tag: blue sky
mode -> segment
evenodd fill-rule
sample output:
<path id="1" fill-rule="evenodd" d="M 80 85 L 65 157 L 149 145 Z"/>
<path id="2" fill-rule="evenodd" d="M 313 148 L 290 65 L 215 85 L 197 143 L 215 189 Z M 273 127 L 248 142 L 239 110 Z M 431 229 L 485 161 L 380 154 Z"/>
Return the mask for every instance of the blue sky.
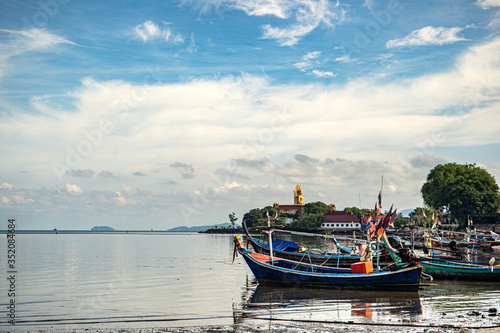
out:
<path id="1" fill-rule="evenodd" d="M 278 203 L 292 203 L 293 188 L 300 183 L 306 202 L 321 201 L 338 205 L 372 207 L 384 175 L 384 203 L 404 209 L 423 205 L 419 190 L 429 170 L 441 162 L 476 163 L 500 178 L 500 1 L 377 1 L 341 2 L 321 0 L 119 1 L 97 1 L 44 0 L 0 2 L 0 147 L 0 206 L 3 218 L 17 218 L 22 229 L 88 229 L 95 225 L 109 225 L 119 229 L 164 229 L 180 225 L 200 225 L 226 222 L 232 210 L 240 217 L 250 209 Z"/>

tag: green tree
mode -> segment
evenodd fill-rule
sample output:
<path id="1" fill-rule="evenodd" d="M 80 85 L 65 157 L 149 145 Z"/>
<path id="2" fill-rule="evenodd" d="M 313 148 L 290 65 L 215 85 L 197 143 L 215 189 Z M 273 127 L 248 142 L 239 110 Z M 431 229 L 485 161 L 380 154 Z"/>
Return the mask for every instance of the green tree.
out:
<path id="1" fill-rule="evenodd" d="M 257 208 L 253 208 L 255 209 L 252 209 L 248 212 L 244 214 L 243 219 L 243 220 L 248 228 L 258 225 L 259 221 L 262 217 L 261 214 L 261 210 Z"/>
<path id="2" fill-rule="evenodd" d="M 500 207 L 500 200 L 499 187 L 494 178 L 485 169 L 478 167 L 474 164 L 468 164 L 462 165 L 453 163 L 442 165 L 438 165 L 430 171 L 425 182 L 421 188 L 421 192 L 425 203 L 431 208 L 441 211 L 444 209 L 463 225 L 465 224 L 469 215 L 480 215 L 490 213 L 495 213 Z"/>
<path id="3" fill-rule="evenodd" d="M 351 213 L 354 215 L 362 216 L 363 214 L 363 210 L 359 208 L 355 207 L 348 207 L 344 208 L 344 211 Z"/>
<path id="4" fill-rule="evenodd" d="M 292 227 L 308 229 L 306 228 L 315 228 L 320 227 L 323 220 L 324 214 L 320 213 L 315 213 L 317 214 L 309 214 L 305 217 L 302 219 L 293 221 L 292 223 Z"/>
<path id="5" fill-rule="evenodd" d="M 313 203 L 308 203 L 304 205 L 301 209 L 303 208 L 305 211 L 307 215 L 312 214 L 324 214 L 332 210 L 332 207 L 323 203 L 324 202 L 315 202 Z"/>
<path id="6" fill-rule="evenodd" d="M 442 211 L 437 210 L 432 208 L 417 207 L 409 214 L 412 222 L 413 224 L 418 225 L 424 227 L 431 227 L 433 222 L 432 219 L 432 215 L 434 214 L 436 218 L 437 216 L 442 214 Z"/>
<path id="7" fill-rule="evenodd" d="M 229 219 L 232 225 L 233 230 L 234 228 L 235 222 L 239 219 L 235 217 L 235 213 L 233 211 L 230 215 L 229 213 Z"/>
<path id="8" fill-rule="evenodd" d="M 394 222 L 394 228 L 397 229 L 402 229 L 409 225 L 409 219 L 402 216 L 402 214 L 398 214 L 398 220 L 397 218 Z"/>

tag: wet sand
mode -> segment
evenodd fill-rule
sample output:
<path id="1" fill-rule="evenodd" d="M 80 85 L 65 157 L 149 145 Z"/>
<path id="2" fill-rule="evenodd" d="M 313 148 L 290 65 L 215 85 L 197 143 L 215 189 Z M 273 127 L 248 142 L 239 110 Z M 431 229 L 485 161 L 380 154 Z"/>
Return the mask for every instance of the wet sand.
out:
<path id="1" fill-rule="evenodd" d="M 380 333 L 384 332 L 437 333 L 445 332 L 452 333 L 487 333 L 500 332 L 500 326 L 495 327 L 491 326 L 480 328 L 474 328 L 474 321 L 471 321 L 469 327 L 453 327 L 449 325 L 431 324 L 386 323 L 382 324 L 370 323 L 371 324 L 354 323 L 337 323 L 333 324 L 329 323 L 307 322 L 302 323 L 286 321 L 276 322 L 262 321 L 262 324 L 214 325 L 207 325 L 183 327 L 129 328 L 94 328 L 90 327 L 86 328 L 76 328 L 72 329 L 57 327 L 36 328 L 26 329 L 0 330 L 0 332 L 13 332 L 48 333 L 52 332 L 91 333 L 202 333 L 206 332 L 219 333 L 262 333 L 266 332 L 281 333 L 290 332 L 294 333 L 305 332 L 341 332 L 358 333 L 365 332 Z"/>

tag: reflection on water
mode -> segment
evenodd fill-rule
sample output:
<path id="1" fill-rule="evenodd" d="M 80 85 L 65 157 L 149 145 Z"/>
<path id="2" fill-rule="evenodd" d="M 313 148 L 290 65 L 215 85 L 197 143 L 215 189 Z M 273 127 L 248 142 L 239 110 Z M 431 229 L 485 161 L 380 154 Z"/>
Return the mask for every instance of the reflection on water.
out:
<path id="1" fill-rule="evenodd" d="M 498 309 L 500 305 L 500 283 L 463 282 L 457 281 L 439 281 L 414 292 L 394 291 L 376 291 L 330 290 L 299 288 L 285 288 L 261 286 L 253 279 L 249 279 L 242 290 L 242 301 L 239 306 L 233 304 L 234 324 L 255 326 L 263 321 L 283 325 L 283 323 L 347 324 L 354 325 L 359 329 L 365 325 L 380 327 L 413 327 L 417 328 L 428 327 L 463 327 L 467 328 L 496 327 L 500 322 L 497 313 L 490 313 L 491 309 Z"/>
<path id="2" fill-rule="evenodd" d="M 242 296 L 245 300 L 241 307 L 236 313 L 238 323 L 248 319 L 277 319 L 284 320 L 291 319 L 295 320 L 334 321 L 343 321 L 370 322 L 383 320 L 396 316 L 411 320 L 422 313 L 421 301 L 418 292 L 359 291 L 347 290 L 331 290 L 300 288 L 282 288 L 261 286 L 252 281 L 244 289 Z"/>

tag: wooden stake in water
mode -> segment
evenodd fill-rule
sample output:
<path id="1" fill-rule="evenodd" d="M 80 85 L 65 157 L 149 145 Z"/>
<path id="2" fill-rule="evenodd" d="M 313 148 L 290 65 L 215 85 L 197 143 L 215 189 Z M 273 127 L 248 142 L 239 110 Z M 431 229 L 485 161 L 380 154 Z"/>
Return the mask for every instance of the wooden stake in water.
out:
<path id="1" fill-rule="evenodd" d="M 271 265 L 273 265 L 273 251 L 272 236 L 272 232 L 270 220 L 270 218 L 268 215 L 268 219 L 269 235 L 269 245 L 270 253 Z"/>
<path id="2" fill-rule="evenodd" d="M 379 246 L 379 242 L 377 239 L 377 270 L 380 270 L 379 260 L 380 250 Z"/>

